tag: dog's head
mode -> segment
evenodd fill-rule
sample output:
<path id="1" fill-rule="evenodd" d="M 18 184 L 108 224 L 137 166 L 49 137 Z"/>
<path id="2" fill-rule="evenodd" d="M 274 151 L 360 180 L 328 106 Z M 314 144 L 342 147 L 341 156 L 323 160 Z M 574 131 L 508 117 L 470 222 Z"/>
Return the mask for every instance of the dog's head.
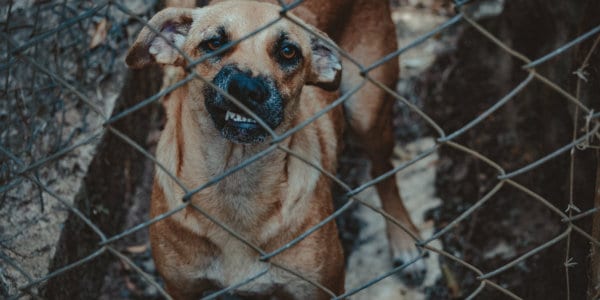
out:
<path id="1" fill-rule="evenodd" d="M 303 85 L 315 85 L 329 90 L 338 88 L 341 74 L 341 63 L 331 41 L 322 33 L 292 16 L 293 20 L 279 17 L 281 8 L 275 5 L 250 1 L 226 1 L 218 4 L 196 9 L 169 8 L 160 12 L 148 22 L 154 30 L 144 27 L 129 52 L 126 61 L 130 67 L 139 68 L 152 63 L 179 66 L 193 70 L 215 86 L 236 99 L 272 129 L 276 129 L 290 119 L 297 104 Z M 198 78 L 190 89 L 192 99 L 203 99 L 201 113 L 210 115 L 215 127 L 223 137 L 237 143 L 250 144 L 263 142 L 269 133 L 253 118 L 226 96 Z"/>

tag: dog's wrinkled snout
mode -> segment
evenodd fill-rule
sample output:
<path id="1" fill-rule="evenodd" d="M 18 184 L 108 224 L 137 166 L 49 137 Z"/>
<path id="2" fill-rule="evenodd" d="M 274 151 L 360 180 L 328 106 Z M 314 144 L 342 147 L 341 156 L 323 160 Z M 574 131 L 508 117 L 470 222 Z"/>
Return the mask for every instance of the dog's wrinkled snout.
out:
<path id="1" fill-rule="evenodd" d="M 250 104 L 259 105 L 265 102 L 270 97 L 269 92 L 262 78 L 252 77 L 242 72 L 231 75 L 227 88 L 227 92 L 232 96 L 246 104 Z"/>

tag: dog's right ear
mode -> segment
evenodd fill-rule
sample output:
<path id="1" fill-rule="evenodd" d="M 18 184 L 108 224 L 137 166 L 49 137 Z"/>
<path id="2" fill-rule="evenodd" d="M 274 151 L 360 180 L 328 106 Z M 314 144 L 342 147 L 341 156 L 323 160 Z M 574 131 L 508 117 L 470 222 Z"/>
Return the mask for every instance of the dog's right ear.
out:
<path id="1" fill-rule="evenodd" d="M 311 73 L 307 84 L 314 85 L 330 91 L 338 89 L 341 79 L 342 64 L 339 54 L 333 45 L 335 44 L 325 33 L 320 31 L 313 27 L 309 27 L 315 32 L 319 33 L 321 37 L 313 36 L 311 40 L 312 56 Z"/>
<path id="2" fill-rule="evenodd" d="M 181 8 L 166 8 L 155 15 L 147 24 L 157 31 L 152 30 L 146 26 L 142 29 L 133 45 L 129 50 L 126 59 L 127 65 L 132 68 L 141 68 L 153 63 L 185 66 L 185 60 L 179 51 L 183 45 L 192 24 L 193 18 L 193 9 Z M 162 33 L 157 35 L 156 31 Z M 173 48 L 174 45 L 178 49 Z"/>

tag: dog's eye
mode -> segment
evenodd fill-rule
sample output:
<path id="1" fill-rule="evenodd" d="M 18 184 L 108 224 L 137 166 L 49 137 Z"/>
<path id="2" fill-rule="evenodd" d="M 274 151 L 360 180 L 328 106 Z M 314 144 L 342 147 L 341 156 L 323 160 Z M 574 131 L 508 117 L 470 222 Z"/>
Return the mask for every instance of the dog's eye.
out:
<path id="1" fill-rule="evenodd" d="M 298 51 L 296 47 L 292 45 L 285 45 L 280 49 L 279 53 L 282 58 L 287 60 L 291 60 L 297 57 L 298 53 Z"/>
<path id="2" fill-rule="evenodd" d="M 295 70 L 302 60 L 302 53 L 299 47 L 294 43 L 284 38 L 282 38 L 276 45 L 273 49 L 272 55 L 275 60 L 280 66 L 284 71 L 289 72 Z"/>
<path id="3" fill-rule="evenodd" d="M 214 50 L 212 51 L 219 49 L 223 44 L 221 40 L 212 40 L 207 43 L 207 46 L 210 50 Z"/>
<path id="4" fill-rule="evenodd" d="M 218 50 L 219 49 L 225 45 L 227 41 L 222 37 L 217 37 L 205 41 L 200 44 L 200 47 L 209 52 Z"/>

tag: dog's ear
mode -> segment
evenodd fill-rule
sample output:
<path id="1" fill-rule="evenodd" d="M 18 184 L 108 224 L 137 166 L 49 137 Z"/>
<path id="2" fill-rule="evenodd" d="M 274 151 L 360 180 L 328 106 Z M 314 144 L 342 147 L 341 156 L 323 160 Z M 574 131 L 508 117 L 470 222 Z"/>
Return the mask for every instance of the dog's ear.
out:
<path id="1" fill-rule="evenodd" d="M 338 88 L 340 84 L 342 70 L 342 66 L 338 51 L 331 45 L 336 45 L 333 41 L 327 37 L 327 35 L 319 30 L 313 29 L 321 36 L 311 36 L 311 42 L 312 54 L 311 73 L 306 84 L 315 85 L 327 90 L 334 90 Z"/>
<path id="2" fill-rule="evenodd" d="M 185 65 L 185 60 L 179 51 L 172 46 L 174 46 L 180 49 L 184 42 L 192 24 L 193 19 L 192 16 L 193 9 L 181 8 L 166 8 L 158 13 L 149 21 L 147 26 L 142 29 L 133 45 L 129 50 L 126 59 L 127 65 L 132 68 L 141 68 L 152 63 L 176 65 Z M 155 31 L 147 27 L 151 26 Z M 156 34 L 157 30 L 161 34 Z"/>

